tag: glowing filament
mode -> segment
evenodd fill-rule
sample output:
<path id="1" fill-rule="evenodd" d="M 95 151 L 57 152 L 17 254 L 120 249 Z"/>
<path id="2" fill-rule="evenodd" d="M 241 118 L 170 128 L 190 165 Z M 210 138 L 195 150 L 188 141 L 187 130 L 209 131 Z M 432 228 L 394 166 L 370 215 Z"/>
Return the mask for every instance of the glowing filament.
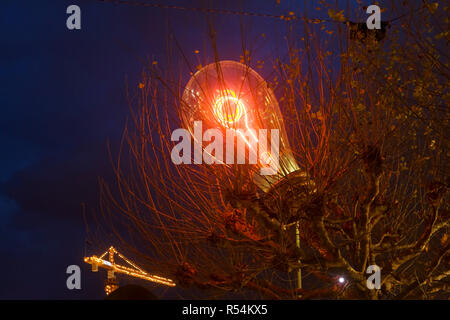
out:
<path id="1" fill-rule="evenodd" d="M 246 112 L 244 104 L 241 99 L 238 98 L 233 90 L 225 90 L 215 101 L 213 105 L 213 112 L 215 116 L 219 123 L 225 127 L 229 128 L 232 124 L 236 123 L 241 119 L 242 115 Z"/>

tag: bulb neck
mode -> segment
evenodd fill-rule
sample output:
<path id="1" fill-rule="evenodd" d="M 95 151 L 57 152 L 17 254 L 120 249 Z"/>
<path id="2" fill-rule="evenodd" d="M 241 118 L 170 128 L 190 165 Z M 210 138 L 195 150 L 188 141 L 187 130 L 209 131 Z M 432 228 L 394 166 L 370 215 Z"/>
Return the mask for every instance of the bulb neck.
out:
<path id="1" fill-rule="evenodd" d="M 273 175 L 263 175 L 256 173 L 253 178 L 254 183 L 263 191 L 266 193 L 270 193 L 274 190 L 279 190 L 288 187 L 304 185 L 305 186 L 313 186 L 314 184 L 312 180 L 310 180 L 307 173 L 301 169 L 299 167 L 291 153 L 284 155 L 280 156 L 279 167 L 278 172 Z"/>

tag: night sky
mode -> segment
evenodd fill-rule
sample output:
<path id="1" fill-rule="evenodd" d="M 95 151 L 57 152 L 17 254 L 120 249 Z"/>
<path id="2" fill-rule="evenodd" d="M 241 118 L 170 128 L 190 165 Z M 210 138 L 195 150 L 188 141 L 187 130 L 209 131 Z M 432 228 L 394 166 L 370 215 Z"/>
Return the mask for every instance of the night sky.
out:
<path id="1" fill-rule="evenodd" d="M 164 68 L 169 24 L 187 57 L 196 62 L 195 50 L 199 50 L 201 60 L 210 62 L 214 59 L 203 51 L 207 45 L 205 16 L 201 13 L 172 9 L 148 8 L 102 3 L 94 0 L 76 1 L 31 1 L 3 0 L 0 12 L 1 49 L 0 54 L 1 91 L 0 144 L 0 261 L 0 299 L 81 299 L 103 298 L 104 271 L 94 275 L 83 261 L 86 232 L 80 203 L 86 203 L 88 210 L 98 205 L 98 177 L 112 180 L 112 170 L 107 151 L 107 140 L 113 147 L 118 145 L 129 112 L 125 95 L 126 80 L 132 88 L 139 83 L 140 74 L 144 66 L 140 58 L 154 58 Z M 238 16 L 214 15 L 222 59 L 238 60 L 242 51 Z M 269 55 L 282 45 L 283 39 L 278 37 L 284 32 L 285 24 L 274 19 L 255 17 L 244 20 L 254 35 L 266 33 L 268 38 L 255 54 L 255 59 Z M 283 1 L 277 6 L 275 1 L 254 1 L 219 2 L 212 4 L 218 8 L 278 14 L 292 10 L 301 13 L 303 1 Z M 71 31 L 66 28 L 66 8 L 73 3 L 79 5 L 82 12 L 82 30 Z M 66 267 L 77 263 L 82 269 L 82 290 L 67 290 L 66 285 Z M 192 7 L 202 7 L 201 1 L 172 1 L 169 3 Z M 97 255 L 107 248 L 93 248 Z"/>

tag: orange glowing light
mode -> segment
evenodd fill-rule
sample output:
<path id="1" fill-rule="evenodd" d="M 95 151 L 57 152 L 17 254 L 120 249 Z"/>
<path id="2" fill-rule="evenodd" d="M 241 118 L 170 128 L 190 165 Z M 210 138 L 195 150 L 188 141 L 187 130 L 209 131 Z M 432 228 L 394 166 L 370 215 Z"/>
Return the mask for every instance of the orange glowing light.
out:
<path id="1" fill-rule="evenodd" d="M 238 98 L 233 90 L 225 90 L 217 97 L 213 104 L 213 112 L 216 118 L 222 126 L 227 127 L 238 122 L 246 111 L 245 105 L 242 100 Z"/>
<path id="2" fill-rule="evenodd" d="M 291 151 L 281 112 L 276 98 L 272 90 L 263 78 L 254 70 L 247 65 L 234 61 L 217 61 L 201 68 L 194 74 L 186 85 L 182 98 L 181 111 L 183 125 L 199 143 L 201 139 L 194 136 L 194 126 L 197 121 L 203 121 L 209 129 L 213 128 L 232 133 L 237 144 L 241 145 L 245 144 L 245 153 L 251 156 L 257 155 L 255 166 L 266 170 L 269 165 L 277 174 L 263 174 L 255 173 L 254 178 L 255 183 L 264 191 L 268 191 L 271 187 L 285 176 L 300 169 Z M 272 145 L 272 133 L 276 131 L 278 139 L 274 140 Z M 258 133 L 263 133 L 264 140 L 260 141 L 261 137 Z M 265 152 L 270 143 L 270 151 Z M 215 162 L 225 164 L 222 160 Z M 269 140 L 267 134 L 271 135 Z M 266 148 L 262 149 L 263 144 Z"/>

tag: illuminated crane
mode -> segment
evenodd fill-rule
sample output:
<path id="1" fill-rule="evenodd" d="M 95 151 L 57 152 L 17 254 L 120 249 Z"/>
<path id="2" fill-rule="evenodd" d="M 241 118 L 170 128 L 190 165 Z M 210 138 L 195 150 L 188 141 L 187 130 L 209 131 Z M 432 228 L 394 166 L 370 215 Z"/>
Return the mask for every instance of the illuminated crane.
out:
<path id="1" fill-rule="evenodd" d="M 105 291 L 108 296 L 112 292 L 118 288 L 118 282 L 115 273 L 121 273 L 138 278 L 173 287 L 176 285 L 171 279 L 149 274 L 137 266 L 122 255 L 112 246 L 98 258 L 96 255 L 89 257 L 85 257 L 84 260 L 87 263 L 92 265 L 92 271 L 97 272 L 99 266 L 107 270 L 107 279 L 105 285 Z M 114 254 L 116 254 L 127 263 L 132 267 L 132 268 L 119 265 L 115 263 L 114 258 Z M 102 259 L 109 253 L 109 261 Z"/>

